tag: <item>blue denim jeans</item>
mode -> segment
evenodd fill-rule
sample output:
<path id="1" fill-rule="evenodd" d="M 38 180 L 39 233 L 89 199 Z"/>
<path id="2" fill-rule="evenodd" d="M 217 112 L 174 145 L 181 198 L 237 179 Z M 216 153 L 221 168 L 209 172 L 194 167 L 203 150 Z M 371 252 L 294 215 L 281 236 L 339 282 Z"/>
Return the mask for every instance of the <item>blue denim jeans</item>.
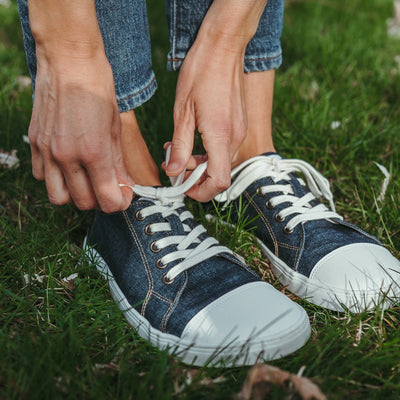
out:
<path id="1" fill-rule="evenodd" d="M 105 47 L 105 51 L 113 71 L 117 102 L 121 113 L 137 107 L 150 99 L 157 87 L 155 76 L 152 69 L 150 41 L 145 0 L 95 0 L 96 12 Z M 195 39 L 199 28 L 212 0 L 166 0 L 166 11 L 168 22 L 171 48 L 168 57 L 167 66 L 169 70 L 178 70 Z M 282 29 L 283 11 L 283 0 L 269 0 L 262 16 L 257 32 L 248 45 L 246 51 L 244 68 L 246 72 L 261 71 L 278 68 L 282 62 L 280 39 Z M 35 43 L 30 30 L 27 0 L 18 0 L 19 11 L 28 66 L 34 87 L 36 72 L 36 64 Z"/>

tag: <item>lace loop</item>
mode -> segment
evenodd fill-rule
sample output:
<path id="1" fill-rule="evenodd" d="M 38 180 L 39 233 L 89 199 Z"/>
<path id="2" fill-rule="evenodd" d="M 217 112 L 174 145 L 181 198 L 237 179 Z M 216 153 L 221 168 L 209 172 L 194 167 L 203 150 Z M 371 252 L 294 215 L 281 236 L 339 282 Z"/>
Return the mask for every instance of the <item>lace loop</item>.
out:
<path id="1" fill-rule="evenodd" d="M 284 228 L 287 232 L 292 231 L 300 223 L 312 220 L 323 219 L 333 219 L 331 218 L 343 219 L 340 215 L 336 213 L 333 201 L 333 197 L 328 180 L 321 175 L 318 171 L 305 161 L 294 159 L 281 159 L 279 155 L 266 157 L 262 156 L 255 157 L 246 161 L 232 171 L 232 186 L 214 198 L 216 201 L 225 203 L 225 207 L 232 201 L 239 197 L 248 186 L 252 183 L 267 176 L 271 178 L 274 183 L 264 186 L 257 187 L 257 194 L 280 193 L 271 197 L 266 203 L 266 207 L 271 209 L 283 203 L 289 203 L 290 205 L 279 211 L 275 218 L 277 222 L 282 222 L 289 216 L 296 214 L 286 225 Z M 300 197 L 295 194 L 294 189 L 290 182 L 293 178 L 289 175 L 295 172 L 299 172 L 304 176 L 311 191 Z M 323 204 L 313 205 L 312 200 L 324 198 L 328 201 L 331 209 L 329 209 Z M 304 182 L 301 178 L 297 178 L 300 183 L 304 186 Z"/>

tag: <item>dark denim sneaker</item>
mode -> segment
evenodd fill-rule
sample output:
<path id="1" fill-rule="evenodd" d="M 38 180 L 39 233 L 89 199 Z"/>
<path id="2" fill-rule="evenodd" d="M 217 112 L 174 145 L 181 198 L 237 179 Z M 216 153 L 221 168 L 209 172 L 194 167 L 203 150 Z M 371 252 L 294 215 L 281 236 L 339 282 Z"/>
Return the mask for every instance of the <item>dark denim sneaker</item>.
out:
<path id="1" fill-rule="evenodd" d="M 310 334 L 308 317 L 304 310 L 270 285 L 260 280 L 256 274 L 246 266 L 241 258 L 209 236 L 201 225 L 196 224 L 191 213 L 184 208 L 183 194 L 198 177 L 194 176 L 178 187 L 164 188 L 145 187 L 137 185 L 131 188 L 137 194 L 127 211 L 110 214 L 97 212 L 93 225 L 85 243 L 87 255 L 95 261 L 100 272 L 108 279 L 112 295 L 132 327 L 144 338 L 160 349 L 167 349 L 185 362 L 196 365 L 213 364 L 223 361 L 225 366 L 254 364 L 259 359 L 271 360 L 282 357 L 300 348 L 307 340 Z"/>
<path id="2" fill-rule="evenodd" d="M 366 233 L 359 228 L 344 221 L 342 217 L 336 213 L 328 181 L 305 161 L 291 159 L 284 159 L 274 153 L 251 158 L 232 171 L 232 186 L 214 199 L 226 206 L 231 202 L 233 207 L 230 213 L 233 223 L 237 222 L 238 214 L 242 213 L 249 222 L 245 229 L 251 229 L 259 240 L 262 249 L 272 265 L 272 269 L 283 285 L 287 285 L 289 290 L 313 303 L 329 309 L 340 311 L 347 309 L 354 312 L 359 312 L 379 306 L 386 308 L 400 297 L 400 262 L 374 237 Z M 330 204 L 330 210 L 316 198 L 326 198 Z M 297 173 L 303 174 L 304 181 Z"/>

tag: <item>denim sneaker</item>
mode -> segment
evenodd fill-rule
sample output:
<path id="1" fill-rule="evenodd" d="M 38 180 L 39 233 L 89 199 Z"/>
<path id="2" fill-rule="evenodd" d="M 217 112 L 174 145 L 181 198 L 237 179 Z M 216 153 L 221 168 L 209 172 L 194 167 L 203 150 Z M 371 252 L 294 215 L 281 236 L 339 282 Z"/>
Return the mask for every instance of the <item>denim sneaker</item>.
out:
<path id="1" fill-rule="evenodd" d="M 237 221 L 241 212 L 248 222 L 245 229 L 252 229 L 260 244 L 262 250 L 271 263 L 271 267 L 275 275 L 290 291 L 314 304 L 333 310 L 360 312 L 379 306 L 385 308 L 399 299 L 400 263 L 376 238 L 366 233 L 356 226 L 346 222 L 335 211 L 332 194 L 327 180 L 306 162 L 294 159 L 283 159 L 274 152 L 248 159 L 232 171 L 232 185 L 214 199 L 223 204 L 225 209 L 230 202 L 234 206 L 230 212 L 233 224 Z M 324 198 L 330 203 L 330 209 L 320 202 L 317 198 Z M 305 181 L 297 174 L 301 173 Z"/>
<path id="2" fill-rule="evenodd" d="M 111 293 L 131 326 L 144 338 L 160 349 L 166 349 L 186 363 L 201 366 L 223 362 L 225 366 L 250 365 L 261 359 L 269 360 L 282 357 L 300 348 L 307 340 L 311 332 L 307 314 L 302 308 L 270 285 L 264 282 L 248 267 L 240 257 L 208 235 L 205 228 L 195 222 L 191 213 L 184 208 L 184 194 L 203 172 L 204 168 L 194 174 L 183 184 L 173 187 L 147 187 L 136 185 L 131 188 L 136 195 L 127 211 L 107 214 L 97 211 L 93 225 L 85 241 L 86 254 L 95 262 L 102 275 L 108 279 Z"/>

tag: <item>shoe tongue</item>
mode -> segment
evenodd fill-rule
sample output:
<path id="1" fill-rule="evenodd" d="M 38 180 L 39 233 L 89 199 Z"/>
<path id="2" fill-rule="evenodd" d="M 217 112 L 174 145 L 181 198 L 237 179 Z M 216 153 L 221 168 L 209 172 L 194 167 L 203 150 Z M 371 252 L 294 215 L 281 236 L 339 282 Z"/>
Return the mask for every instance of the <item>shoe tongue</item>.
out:
<path id="1" fill-rule="evenodd" d="M 144 201 L 148 202 L 155 203 L 155 200 L 147 197 L 141 196 L 136 196 L 134 200 L 135 201 Z"/>
<path id="2" fill-rule="evenodd" d="M 300 183 L 298 175 L 294 173 L 290 173 L 289 175 L 290 179 L 283 179 L 278 183 L 290 183 L 292 186 L 296 195 L 300 196 L 305 194 L 309 191 Z M 279 159 L 283 159 L 278 153 L 274 152 L 266 152 L 262 154 L 261 155 L 261 156 L 270 157 L 274 157 Z"/>
<path id="3" fill-rule="evenodd" d="M 262 153 L 261 156 L 271 157 L 274 156 L 280 159 L 282 159 L 282 158 L 278 153 L 274 152 L 264 152 L 266 153 Z"/>

